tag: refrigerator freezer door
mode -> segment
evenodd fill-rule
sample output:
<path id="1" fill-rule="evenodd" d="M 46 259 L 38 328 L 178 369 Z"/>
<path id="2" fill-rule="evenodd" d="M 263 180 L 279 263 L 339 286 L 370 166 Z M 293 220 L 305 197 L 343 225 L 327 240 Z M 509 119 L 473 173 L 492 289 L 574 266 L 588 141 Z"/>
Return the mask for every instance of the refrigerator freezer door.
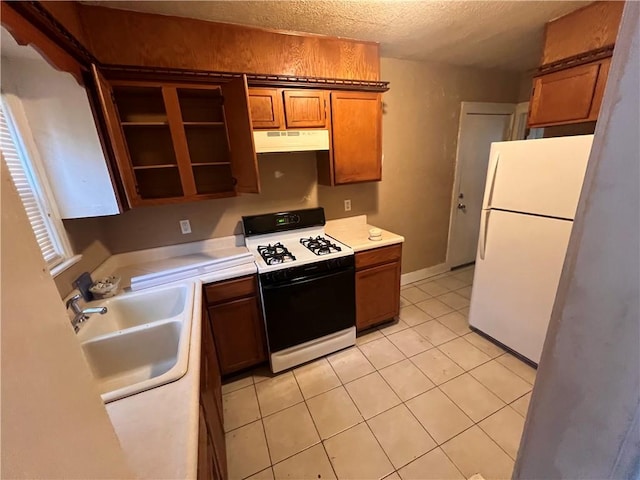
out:
<path id="1" fill-rule="evenodd" d="M 539 361 L 561 273 L 573 222 L 569 221 L 493 210 L 488 212 L 485 222 L 486 232 L 483 259 L 479 253 L 476 262 L 469 318 L 470 325 L 478 329 L 536 363 Z"/>
<path id="2" fill-rule="evenodd" d="M 561 218 L 573 219 L 576 211 L 593 138 L 593 135 L 492 143 L 483 206 L 484 210 L 489 208 L 530 213 Z"/>

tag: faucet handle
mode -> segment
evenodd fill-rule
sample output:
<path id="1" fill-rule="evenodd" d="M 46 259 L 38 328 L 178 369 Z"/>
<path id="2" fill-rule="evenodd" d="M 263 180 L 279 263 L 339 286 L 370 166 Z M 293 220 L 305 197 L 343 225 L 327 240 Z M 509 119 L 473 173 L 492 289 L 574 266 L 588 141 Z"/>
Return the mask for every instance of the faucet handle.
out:
<path id="1" fill-rule="evenodd" d="M 77 314 L 77 313 L 81 312 L 81 308 L 78 305 L 78 301 L 83 298 L 81 294 L 77 294 L 72 297 L 66 302 L 66 307 L 67 309 L 71 308 L 72 311 Z"/>

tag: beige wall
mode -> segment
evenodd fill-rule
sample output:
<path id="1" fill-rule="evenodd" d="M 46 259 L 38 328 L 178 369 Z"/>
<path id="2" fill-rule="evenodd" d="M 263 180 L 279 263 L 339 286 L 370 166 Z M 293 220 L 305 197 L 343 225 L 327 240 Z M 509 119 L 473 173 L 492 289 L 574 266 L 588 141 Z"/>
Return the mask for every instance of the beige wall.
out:
<path id="1" fill-rule="evenodd" d="M 439 264 L 445 261 L 461 101 L 513 102 L 517 100 L 519 74 L 458 67 L 439 64 L 383 58 L 381 62 L 381 78 L 390 82 L 390 90 L 384 95 L 385 113 L 383 117 L 383 181 L 378 184 L 345 186 L 331 189 L 320 187 L 318 194 L 320 203 L 328 208 L 329 216 L 345 216 L 340 202 L 345 198 L 351 198 L 354 210 L 358 211 L 364 202 L 371 223 L 406 237 L 403 253 L 403 274 Z"/>
<path id="2" fill-rule="evenodd" d="M 9 479 L 30 478 L 132 478 L 119 443 L 63 306 L 42 258 L 22 205 L 2 160 L 1 183 L 1 273 L 2 295 L 1 311 L 2 323 L 1 348 L 2 409 L 1 424 L 2 440 L 0 477 Z"/>
<path id="3" fill-rule="evenodd" d="M 639 292 L 640 288 L 640 218 L 637 213 L 640 202 L 640 177 L 638 132 L 640 128 L 640 61 L 640 3 L 627 1 L 614 54 L 592 149 L 556 299 L 513 475 L 514 479 L 583 478 L 636 479 L 640 478 L 640 332 Z"/>
<path id="4" fill-rule="evenodd" d="M 261 195 L 246 195 L 234 198 L 179 205 L 140 208 L 121 215 L 94 220 L 77 220 L 66 222 L 74 243 L 91 244 L 88 240 L 97 239 L 114 253 L 239 233 L 238 223 L 242 215 L 309 207 L 319 205 L 325 207 L 328 219 L 348 215 L 369 214 L 371 223 L 406 236 L 402 269 L 405 273 L 443 263 L 445 259 L 460 107 L 461 101 L 517 102 L 520 78 L 518 74 L 384 58 L 381 62 L 381 78 L 391 82 L 391 90 L 384 95 L 383 140 L 383 182 L 335 187 L 316 186 L 315 155 L 302 153 L 260 156 L 259 161 L 263 191 Z M 193 234 L 180 235 L 178 221 L 187 218 L 191 221 Z M 344 199 L 352 199 L 352 211 L 346 214 L 343 207 Z"/>
<path id="5" fill-rule="evenodd" d="M 533 72 L 526 72 L 520 76 L 520 80 L 518 92 L 518 102 L 526 102 L 530 100 L 533 83 Z"/>

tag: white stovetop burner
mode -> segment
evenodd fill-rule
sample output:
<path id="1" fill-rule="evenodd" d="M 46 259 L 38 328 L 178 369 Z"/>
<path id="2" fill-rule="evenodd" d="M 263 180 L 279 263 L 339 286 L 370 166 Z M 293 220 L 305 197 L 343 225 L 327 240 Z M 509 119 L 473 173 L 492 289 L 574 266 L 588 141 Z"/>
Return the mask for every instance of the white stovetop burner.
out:
<path id="1" fill-rule="evenodd" d="M 286 268 L 299 266 L 329 259 L 351 255 L 355 254 L 352 249 L 329 236 L 325 234 L 323 227 L 315 227 L 307 228 L 247 237 L 245 239 L 246 246 L 254 256 L 258 269 L 258 273 L 264 273 Z M 290 260 L 279 263 L 268 265 L 258 251 L 258 247 L 263 246 L 275 245 L 276 243 L 280 243 L 291 253 L 295 260 Z M 317 255 L 303 245 L 300 241 L 301 239 L 314 238 L 319 236 L 327 239 L 339 247 L 340 251 Z"/>

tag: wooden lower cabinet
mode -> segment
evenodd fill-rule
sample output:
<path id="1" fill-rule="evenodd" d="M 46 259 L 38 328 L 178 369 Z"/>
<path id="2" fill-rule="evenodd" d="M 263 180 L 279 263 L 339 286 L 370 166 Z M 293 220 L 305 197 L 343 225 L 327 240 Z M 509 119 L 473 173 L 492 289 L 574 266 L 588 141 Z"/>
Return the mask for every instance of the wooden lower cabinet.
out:
<path id="1" fill-rule="evenodd" d="M 208 285 L 205 288 L 208 305 L 208 313 L 210 318 L 221 374 L 226 375 L 263 363 L 267 358 L 266 340 L 258 293 L 256 275 Z"/>
<path id="2" fill-rule="evenodd" d="M 221 386 L 221 376 L 209 318 L 207 312 L 203 309 L 201 337 L 200 394 L 199 434 L 198 449 L 198 480 L 223 480 L 227 478 L 226 452 L 223 418 Z"/>
<path id="3" fill-rule="evenodd" d="M 529 127 L 540 127 L 593 121 L 597 120 L 609 71 L 610 57 L 594 62 L 569 68 L 535 77 L 528 123 Z"/>
<path id="4" fill-rule="evenodd" d="M 401 244 L 390 246 L 356 253 L 356 324 L 358 332 L 391 319 L 399 314 L 400 303 Z"/>

